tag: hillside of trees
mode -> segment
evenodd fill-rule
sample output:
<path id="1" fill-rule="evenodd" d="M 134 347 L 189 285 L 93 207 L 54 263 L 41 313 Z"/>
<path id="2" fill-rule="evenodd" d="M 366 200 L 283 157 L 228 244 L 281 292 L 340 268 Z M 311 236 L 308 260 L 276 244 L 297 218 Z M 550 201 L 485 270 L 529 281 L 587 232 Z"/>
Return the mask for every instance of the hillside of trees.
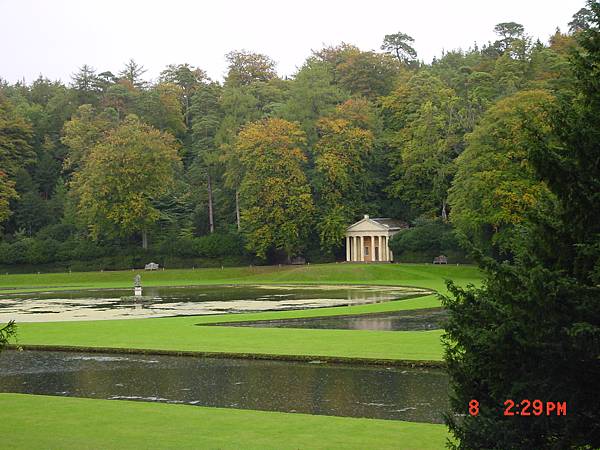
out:
<path id="1" fill-rule="evenodd" d="M 576 36 L 589 26 L 587 8 L 574 14 L 568 32 L 557 31 L 547 42 L 534 41 L 519 23 L 500 23 L 494 29 L 498 39 L 480 47 L 445 52 L 428 65 L 419 60 L 411 37 L 401 32 L 383 37 L 380 51 L 364 51 L 345 43 L 313 51 L 292 78 L 279 78 L 275 62 L 265 55 L 235 50 L 227 55 L 228 71 L 223 83 L 209 79 L 202 68 L 185 63 L 166 66 L 157 81 L 144 79 L 145 68 L 132 59 L 117 73 L 82 65 L 67 84 L 40 76 L 32 84 L 0 82 L 0 267 L 33 265 L 76 270 L 130 268 L 154 260 L 168 267 L 282 262 L 300 254 L 312 262 L 342 260 L 344 229 L 364 214 L 407 220 L 414 228 L 391 242 L 398 260 L 416 260 L 437 251 L 465 252 L 471 244 L 497 260 L 513 259 L 521 224 L 527 215 L 555 201 L 554 195 L 532 169 L 527 155 L 532 136 L 552 138 L 549 116 L 559 100 L 572 95 L 575 79 L 569 59 L 578 45 Z"/>

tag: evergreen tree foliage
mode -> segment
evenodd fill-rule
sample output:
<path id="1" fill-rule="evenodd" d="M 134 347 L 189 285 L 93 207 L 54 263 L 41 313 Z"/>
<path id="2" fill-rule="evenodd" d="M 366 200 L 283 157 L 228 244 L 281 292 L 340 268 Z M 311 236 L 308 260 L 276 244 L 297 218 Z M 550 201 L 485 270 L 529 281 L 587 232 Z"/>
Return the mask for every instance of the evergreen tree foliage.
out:
<path id="1" fill-rule="evenodd" d="M 457 441 L 451 446 L 464 449 L 596 448 L 600 447 L 600 404 L 597 399 L 600 370 L 600 157 L 600 89 L 598 73 L 600 58 L 600 3 L 590 2 L 589 7 L 593 14 L 592 25 L 577 36 L 579 47 L 572 59 L 576 80 L 575 93 L 561 98 L 557 108 L 551 114 L 551 130 L 542 132 L 534 126 L 530 127 L 529 162 L 536 176 L 545 183 L 555 197 L 555 201 L 541 204 L 527 215 L 513 262 L 502 264 L 489 259 L 481 260 L 487 275 L 482 288 L 459 288 L 450 284 L 452 295 L 443 301 L 452 314 L 446 329 L 446 359 L 453 386 L 452 405 L 453 413 L 448 416 L 448 423 Z M 544 413 L 540 415 L 505 415 L 505 402 L 511 399 L 519 405 L 523 400 L 566 401 L 567 413 L 562 416 Z M 478 415 L 468 415 L 469 401 L 478 400 Z"/>

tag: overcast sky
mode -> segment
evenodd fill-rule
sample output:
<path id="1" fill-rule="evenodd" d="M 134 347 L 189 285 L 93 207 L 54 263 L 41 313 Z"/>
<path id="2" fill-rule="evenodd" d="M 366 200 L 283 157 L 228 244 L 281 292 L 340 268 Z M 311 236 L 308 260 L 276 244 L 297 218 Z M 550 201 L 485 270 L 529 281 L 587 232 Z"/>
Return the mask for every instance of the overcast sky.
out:
<path id="1" fill-rule="evenodd" d="M 25 78 L 29 83 L 40 75 L 68 82 L 72 73 L 85 62 L 101 72 L 107 70 L 117 73 L 130 57 L 147 68 L 146 79 L 156 78 L 165 65 L 172 63 L 187 63 L 205 69 L 213 79 L 221 80 L 226 70 L 225 54 L 234 49 L 245 49 L 267 54 L 277 62 L 280 75 L 292 75 L 314 49 L 342 42 L 352 43 L 364 50 L 378 50 L 384 35 L 401 31 L 414 37 L 419 58 L 429 62 L 444 49 L 469 48 L 475 41 L 480 45 L 495 39 L 493 28 L 496 23 L 513 21 L 523 24 L 528 34 L 545 42 L 558 26 L 565 31 L 572 15 L 586 4 L 584 0 L 434 0 L 427 1 L 377 0 L 308 0 L 291 2 L 260 0 L 232 1 L 154 0 L 0 0 L 0 77 L 12 82 Z"/>

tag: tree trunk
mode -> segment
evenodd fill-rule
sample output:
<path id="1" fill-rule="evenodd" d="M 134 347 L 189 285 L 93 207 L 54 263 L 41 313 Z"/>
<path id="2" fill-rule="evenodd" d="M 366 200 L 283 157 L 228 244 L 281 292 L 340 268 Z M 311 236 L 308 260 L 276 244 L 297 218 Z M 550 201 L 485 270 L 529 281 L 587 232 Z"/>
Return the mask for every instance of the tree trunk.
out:
<path id="1" fill-rule="evenodd" d="M 235 197 L 236 215 L 237 226 L 238 232 L 241 228 L 240 221 L 240 217 L 239 198 L 239 191 L 240 190 L 236 189 Z"/>
<path id="2" fill-rule="evenodd" d="M 147 232 L 145 228 L 142 232 L 142 246 L 144 250 L 147 250 L 148 246 L 147 236 Z"/>
<path id="3" fill-rule="evenodd" d="M 189 100 L 189 96 L 187 95 L 185 95 L 186 106 L 185 109 L 185 123 L 187 128 L 190 129 L 190 124 L 189 111 L 190 107 Z"/>
<path id="4" fill-rule="evenodd" d="M 213 208 L 212 195 L 213 197 L 210 170 L 208 170 L 207 173 L 207 183 L 208 199 L 209 219 L 209 223 L 210 233 L 214 233 L 214 227 Z"/>
<path id="5" fill-rule="evenodd" d="M 447 220 L 446 202 L 446 200 L 444 199 L 442 204 L 442 208 L 441 215 L 444 222 L 448 221 Z"/>

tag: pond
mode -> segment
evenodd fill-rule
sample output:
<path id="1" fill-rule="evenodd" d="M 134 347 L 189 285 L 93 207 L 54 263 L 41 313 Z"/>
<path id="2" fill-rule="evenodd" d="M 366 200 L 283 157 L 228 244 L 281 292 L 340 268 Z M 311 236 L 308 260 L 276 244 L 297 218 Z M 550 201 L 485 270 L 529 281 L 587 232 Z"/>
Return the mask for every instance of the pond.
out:
<path id="1" fill-rule="evenodd" d="M 364 304 L 407 298 L 429 294 L 429 290 L 407 287 L 373 286 L 283 285 L 220 285 L 214 286 L 162 287 L 144 287 L 142 300 L 132 298 L 133 289 L 107 289 L 60 291 L 29 293 L 0 293 L 0 323 L 12 320 L 19 322 L 114 319 L 219 314 L 234 312 L 270 311 Z"/>
<path id="2" fill-rule="evenodd" d="M 379 366 L 362 366 L 274 361 L 167 356 L 7 350 L 0 355 L 0 392 L 8 392 L 111 399 L 123 399 L 208 406 L 328 415 L 442 423 L 442 413 L 448 409 L 448 377 L 442 369 L 415 369 Z"/>
<path id="3" fill-rule="evenodd" d="M 344 315 L 338 316 L 272 320 L 266 320 L 235 322 L 223 322 L 207 324 L 198 324 L 202 326 L 220 326 L 289 328 L 328 329 L 395 331 L 414 331 L 440 329 L 448 316 L 447 311 L 441 308 L 424 309 L 356 315 Z"/>

